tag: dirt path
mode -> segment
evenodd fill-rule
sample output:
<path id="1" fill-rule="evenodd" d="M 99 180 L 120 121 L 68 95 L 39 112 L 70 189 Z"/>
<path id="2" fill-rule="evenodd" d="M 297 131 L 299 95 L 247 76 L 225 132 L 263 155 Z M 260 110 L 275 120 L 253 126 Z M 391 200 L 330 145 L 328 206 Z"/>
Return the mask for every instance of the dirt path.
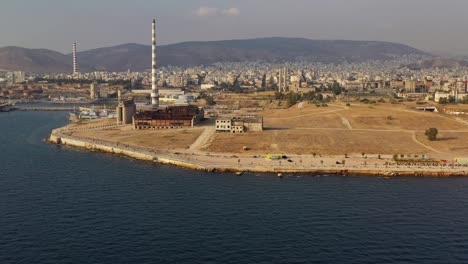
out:
<path id="1" fill-rule="evenodd" d="M 468 121 L 466 121 L 458 117 L 457 116 L 454 120 L 458 122 L 468 126 Z"/>
<path id="2" fill-rule="evenodd" d="M 417 136 L 415 131 L 413 131 L 412 134 L 412 138 L 414 142 L 426 148 L 427 149 L 437 153 L 444 153 L 436 149 L 429 146 L 428 146 L 417 139 Z"/>
<path id="3" fill-rule="evenodd" d="M 189 149 L 192 150 L 200 150 L 200 148 L 204 147 L 210 144 L 212 140 L 213 136 L 215 132 L 215 128 L 214 126 L 212 127 L 205 127 L 205 129 L 202 134 L 198 137 L 196 141 L 191 145 Z"/>
<path id="4" fill-rule="evenodd" d="M 339 116 L 341 119 L 343 125 L 349 129 L 353 129 L 353 128 L 348 119 L 339 113 L 337 111 L 335 114 Z"/>

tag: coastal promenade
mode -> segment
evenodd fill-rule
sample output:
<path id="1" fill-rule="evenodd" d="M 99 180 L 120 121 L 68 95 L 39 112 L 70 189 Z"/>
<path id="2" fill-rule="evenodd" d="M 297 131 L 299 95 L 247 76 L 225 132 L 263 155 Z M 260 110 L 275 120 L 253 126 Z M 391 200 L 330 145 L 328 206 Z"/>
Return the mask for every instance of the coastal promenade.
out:
<path id="1" fill-rule="evenodd" d="M 356 155 L 351 155 L 347 158 L 335 156 L 287 155 L 288 159 L 282 160 L 269 160 L 260 155 L 251 154 L 211 153 L 199 149 L 200 141 L 205 143 L 208 139 L 197 140 L 191 148 L 170 151 L 155 148 L 136 146 L 113 141 L 74 136 L 73 132 L 78 130 L 64 128 L 53 129 L 49 139 L 50 142 L 67 146 L 77 147 L 93 151 L 99 151 L 127 156 L 133 158 L 153 162 L 178 166 L 198 170 L 213 172 L 232 172 L 285 173 L 297 173 L 353 175 L 398 176 L 468 176 L 468 167 L 451 165 L 438 165 L 434 166 L 422 165 L 397 165 L 391 162 L 391 155 L 383 155 L 379 157 L 368 156 L 365 159 Z M 116 124 L 107 126 L 86 128 L 88 130 L 93 129 L 97 130 L 117 128 Z M 209 131 L 199 136 L 204 138 Z"/>

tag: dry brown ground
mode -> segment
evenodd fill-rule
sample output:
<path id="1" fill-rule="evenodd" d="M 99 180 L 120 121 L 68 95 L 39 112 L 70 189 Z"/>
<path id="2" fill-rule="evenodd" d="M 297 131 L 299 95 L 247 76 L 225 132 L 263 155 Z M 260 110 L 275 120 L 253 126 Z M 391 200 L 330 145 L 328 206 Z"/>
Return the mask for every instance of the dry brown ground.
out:
<path id="1" fill-rule="evenodd" d="M 446 155 L 443 156 L 468 156 L 468 132 L 461 132 L 457 133 L 447 132 L 440 132 L 437 137 L 438 139 L 435 141 L 429 141 L 422 131 L 421 133 L 417 133 L 418 139 L 421 142 L 426 145 L 436 149 Z"/>
<path id="2" fill-rule="evenodd" d="M 463 129 L 467 129 L 468 127 L 456 121 L 451 117 L 442 114 L 411 110 L 407 109 L 404 105 L 399 105 L 383 104 L 374 106 L 364 105 L 352 105 L 349 110 L 342 111 L 341 114 L 348 119 L 353 128 L 370 129 L 394 129 L 417 130 L 424 130 L 430 127 L 435 127 L 441 130 Z"/>
<path id="3" fill-rule="evenodd" d="M 126 128 L 92 131 L 78 131 L 73 133 L 74 136 L 82 137 L 101 140 L 108 140 L 138 147 L 150 147 L 163 150 L 180 149 L 186 149 L 200 136 L 204 129 L 201 128 L 169 130 L 133 130 L 127 126 Z"/>
<path id="4" fill-rule="evenodd" d="M 282 119 L 300 116 L 313 115 L 330 112 L 339 111 L 346 109 L 346 106 L 336 105 L 330 105 L 327 107 L 318 107 L 312 104 L 304 103 L 301 108 L 297 105 L 291 107 L 287 109 L 271 109 L 265 110 L 263 114 L 268 117 L 273 118 L 282 118 Z"/>
<path id="5" fill-rule="evenodd" d="M 442 130 L 449 130 L 468 129 L 468 126 L 456 121 L 454 117 L 436 113 L 417 111 L 404 104 L 388 104 L 369 105 L 365 104 L 353 104 L 349 107 L 342 105 L 331 105 L 327 107 L 317 107 L 314 105 L 304 104 L 304 109 L 298 109 L 296 105 L 286 110 L 267 110 L 263 112 L 265 127 L 285 127 L 289 128 L 298 127 L 345 128 L 342 117 L 348 120 L 353 129 L 362 129 L 393 130 L 397 129 L 408 130 L 424 130 L 430 127 L 436 127 Z"/>
<path id="6" fill-rule="evenodd" d="M 322 154 L 339 155 L 364 152 L 370 154 L 429 154 L 440 153 L 454 155 L 468 155 L 468 133 L 453 133 L 448 140 L 426 143 L 423 131 L 431 126 L 442 130 L 468 131 L 468 125 L 456 121 L 454 117 L 441 114 L 413 110 L 416 104 L 392 104 L 388 103 L 373 105 L 351 103 L 351 107 L 346 107 L 345 104 L 331 104 L 327 107 L 317 107 L 313 105 L 305 104 L 301 110 L 295 106 L 285 110 L 267 110 L 263 112 L 264 117 L 265 131 L 256 133 L 247 133 L 242 135 L 222 134 L 216 134 L 212 144 L 205 150 L 213 152 L 230 152 L 237 153 L 242 152 L 243 145 L 249 147 L 252 153 L 286 153 L 309 154 L 318 153 Z M 420 131 L 417 138 L 413 136 L 413 131 Z M 351 126 L 346 125 L 346 120 Z"/>
<path id="7" fill-rule="evenodd" d="M 288 109 L 280 110 L 266 110 L 262 113 L 264 116 L 264 123 L 265 127 L 276 128 L 293 128 L 297 127 L 312 128 L 345 128 L 337 112 L 345 110 L 345 107 L 331 105 L 328 107 L 316 107 L 315 105 L 303 104 L 303 106 L 300 110 L 297 105 Z"/>
<path id="8" fill-rule="evenodd" d="M 376 132 L 345 130 L 337 130 L 331 131 L 326 129 L 320 130 L 295 129 L 293 130 L 270 130 L 254 133 L 238 134 L 234 135 L 230 134 L 216 134 L 212 145 L 207 148 L 206 151 L 217 152 L 230 152 L 237 153 L 242 152 L 243 146 L 247 146 L 252 153 L 278 153 L 311 154 L 316 153 L 321 154 L 340 155 L 364 152 L 368 154 L 394 154 L 398 153 L 417 154 L 428 153 L 429 150 L 413 141 L 411 133 L 405 132 L 398 133 L 392 132 Z"/>
<path id="9" fill-rule="evenodd" d="M 294 128 L 298 127 L 307 128 L 347 128 L 343 124 L 340 118 L 337 114 L 329 113 L 328 114 L 324 114 L 313 116 L 294 117 L 289 119 L 264 118 L 264 124 L 266 128 Z"/>
<path id="10" fill-rule="evenodd" d="M 433 156 L 443 157 L 468 156 L 468 125 L 456 121 L 456 117 L 435 113 L 417 111 L 412 110 L 415 104 L 392 104 L 388 103 L 373 105 L 352 103 L 349 108 L 344 104 L 335 103 L 325 107 L 317 107 L 313 105 L 306 104 L 300 109 L 296 106 L 286 109 L 272 109 L 263 111 L 265 128 L 263 132 L 240 134 L 215 134 L 211 144 L 205 150 L 211 152 L 242 153 L 244 145 L 251 149 L 246 153 L 259 154 L 273 153 L 296 154 L 311 154 L 315 153 L 329 155 L 359 154 L 363 152 L 367 154 L 427 154 Z M 74 132 L 78 136 L 106 140 L 111 140 L 131 145 L 143 147 L 151 147 L 163 149 L 187 149 L 203 132 L 203 128 L 174 130 L 133 130 L 127 127 L 100 131 L 85 131 Z M 423 131 L 430 127 L 436 127 L 440 131 L 439 136 L 440 140 L 431 142 L 426 139 Z M 80 128 L 102 125 L 98 122 L 113 122 L 113 120 L 102 120 L 79 125 Z M 463 131 L 455 133 L 448 130 Z"/>
<path id="11" fill-rule="evenodd" d="M 455 110 L 468 111 L 468 104 L 459 104 L 455 105 L 445 105 L 440 108 L 450 110 Z"/>
<path id="12" fill-rule="evenodd" d="M 96 120 L 92 120 L 82 121 L 83 122 L 69 124 L 67 127 L 67 129 L 89 129 L 94 127 L 107 126 L 116 124 L 116 123 L 115 119 L 94 119 Z"/>

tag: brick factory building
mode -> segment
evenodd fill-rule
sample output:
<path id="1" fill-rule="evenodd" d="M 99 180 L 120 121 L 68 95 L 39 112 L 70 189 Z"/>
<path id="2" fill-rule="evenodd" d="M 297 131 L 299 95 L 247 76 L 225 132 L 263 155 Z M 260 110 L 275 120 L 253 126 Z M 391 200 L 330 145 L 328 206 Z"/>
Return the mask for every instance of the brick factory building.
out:
<path id="1" fill-rule="evenodd" d="M 149 111 L 143 111 L 136 114 L 133 119 L 133 123 L 134 129 L 168 129 L 175 128 L 192 127 L 202 121 L 204 117 L 204 109 L 193 105 L 189 105 L 185 106 L 169 106 L 164 109 Z"/>

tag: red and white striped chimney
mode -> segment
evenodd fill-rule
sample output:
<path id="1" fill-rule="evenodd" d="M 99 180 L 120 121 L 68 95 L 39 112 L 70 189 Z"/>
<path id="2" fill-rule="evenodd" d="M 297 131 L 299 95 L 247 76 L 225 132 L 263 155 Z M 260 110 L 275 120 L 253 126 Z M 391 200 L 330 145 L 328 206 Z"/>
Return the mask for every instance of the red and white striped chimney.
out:
<path id="1" fill-rule="evenodd" d="M 76 42 L 74 42 L 73 45 L 73 74 L 74 74 L 78 73 L 77 62 L 77 58 L 76 54 L 77 50 L 76 47 Z"/>
<path id="2" fill-rule="evenodd" d="M 159 92 L 157 86 L 157 71 L 156 50 L 156 24 L 155 19 L 153 19 L 152 24 L 152 84 L 151 99 L 151 103 L 154 109 L 159 107 Z"/>

